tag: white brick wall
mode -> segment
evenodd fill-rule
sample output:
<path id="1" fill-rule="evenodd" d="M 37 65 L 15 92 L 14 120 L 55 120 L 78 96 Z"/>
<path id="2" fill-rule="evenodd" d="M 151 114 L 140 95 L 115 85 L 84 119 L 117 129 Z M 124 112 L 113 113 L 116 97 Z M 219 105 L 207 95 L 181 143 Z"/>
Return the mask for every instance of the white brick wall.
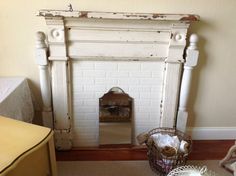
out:
<path id="1" fill-rule="evenodd" d="M 72 77 L 73 115 L 74 138 L 73 143 L 75 147 L 80 146 L 97 146 L 99 141 L 98 99 L 112 87 L 120 87 L 134 99 L 134 118 L 132 122 L 134 127 L 133 132 L 134 132 L 133 136 L 134 138 L 140 133 L 159 126 L 161 91 L 164 66 L 164 63 L 160 62 L 140 61 L 138 62 L 134 61 L 130 62 L 126 61 L 74 61 L 72 65 Z"/>

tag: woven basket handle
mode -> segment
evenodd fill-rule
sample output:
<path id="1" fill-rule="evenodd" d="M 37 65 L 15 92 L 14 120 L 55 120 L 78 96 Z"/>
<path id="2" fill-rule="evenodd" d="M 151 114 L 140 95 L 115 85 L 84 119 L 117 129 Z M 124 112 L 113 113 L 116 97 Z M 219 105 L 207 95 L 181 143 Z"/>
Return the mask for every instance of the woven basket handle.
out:
<path id="1" fill-rule="evenodd" d="M 149 137 L 148 133 L 146 132 L 142 132 L 144 133 L 140 133 L 137 137 L 137 140 L 140 145 L 141 145 L 147 142 L 147 141 Z"/>

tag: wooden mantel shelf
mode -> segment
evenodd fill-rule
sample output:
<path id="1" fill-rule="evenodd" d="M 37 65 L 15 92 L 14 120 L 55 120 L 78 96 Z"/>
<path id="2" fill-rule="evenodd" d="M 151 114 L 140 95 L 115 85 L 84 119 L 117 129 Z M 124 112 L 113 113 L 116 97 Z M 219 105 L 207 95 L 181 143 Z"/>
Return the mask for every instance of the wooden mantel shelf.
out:
<path id="1" fill-rule="evenodd" d="M 37 16 L 50 17 L 71 17 L 86 18 L 105 19 L 118 19 L 137 20 L 149 20 L 174 21 L 183 21 L 188 22 L 195 21 L 199 21 L 200 17 L 198 15 L 190 14 L 169 14 L 149 13 L 134 13 L 114 12 L 101 12 L 81 11 L 75 11 L 57 10 L 42 10 L 38 11 Z"/>

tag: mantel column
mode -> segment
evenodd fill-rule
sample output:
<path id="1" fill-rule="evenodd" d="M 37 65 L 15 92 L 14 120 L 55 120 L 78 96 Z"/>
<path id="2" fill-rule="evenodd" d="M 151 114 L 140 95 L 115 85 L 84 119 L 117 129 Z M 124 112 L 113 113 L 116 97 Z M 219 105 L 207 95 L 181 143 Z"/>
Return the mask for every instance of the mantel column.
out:
<path id="1" fill-rule="evenodd" d="M 197 65 L 199 52 L 197 48 L 198 37 L 196 34 L 192 34 L 190 37 L 190 44 L 186 52 L 187 56 L 186 57 L 186 61 L 184 65 L 184 69 L 182 79 L 179 104 L 177 119 L 177 129 L 179 129 L 181 131 L 185 132 L 187 123 L 188 114 L 187 110 L 187 106 L 189 95 L 190 88 L 192 76 L 192 72 L 193 68 Z"/>
<path id="2" fill-rule="evenodd" d="M 52 87 L 52 95 L 54 120 L 55 142 L 56 148 L 59 150 L 66 150 L 71 149 L 72 145 L 72 134 L 71 130 L 72 126 L 71 117 L 71 94 L 70 87 L 71 83 L 70 78 L 70 67 L 69 58 L 67 57 L 67 53 L 65 33 L 64 21 L 63 17 L 46 17 L 46 21 L 48 28 L 48 36 L 50 56 L 49 59 L 51 62 Z"/>
<path id="3" fill-rule="evenodd" d="M 176 122 L 176 118 L 179 93 L 180 78 L 182 67 L 184 61 L 183 56 L 183 52 L 186 45 L 186 35 L 189 24 L 185 23 L 173 23 L 172 26 L 171 33 L 171 37 L 169 45 L 168 56 L 166 60 L 165 61 L 164 80 L 163 91 L 161 109 L 161 113 L 160 126 L 163 127 L 168 127 L 172 128 L 175 127 Z"/>
<path id="4" fill-rule="evenodd" d="M 49 71 L 48 64 L 47 51 L 48 49 L 46 44 L 45 41 L 46 38 L 44 33 L 39 31 L 39 32 L 36 33 L 36 61 L 39 66 L 39 73 L 41 94 L 43 103 L 42 117 L 43 125 L 50 128 L 53 128 L 53 119 L 51 98 L 51 89 Z"/>

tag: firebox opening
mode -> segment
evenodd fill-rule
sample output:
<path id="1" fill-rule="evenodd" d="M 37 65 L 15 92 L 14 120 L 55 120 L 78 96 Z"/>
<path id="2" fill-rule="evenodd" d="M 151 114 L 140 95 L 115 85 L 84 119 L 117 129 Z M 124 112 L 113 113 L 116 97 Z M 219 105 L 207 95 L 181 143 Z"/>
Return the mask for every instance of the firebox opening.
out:
<path id="1" fill-rule="evenodd" d="M 131 144 L 131 136 L 132 116 L 133 98 L 124 92 L 121 88 L 117 87 L 113 87 L 99 99 L 99 137 L 100 145 L 109 144 Z"/>

